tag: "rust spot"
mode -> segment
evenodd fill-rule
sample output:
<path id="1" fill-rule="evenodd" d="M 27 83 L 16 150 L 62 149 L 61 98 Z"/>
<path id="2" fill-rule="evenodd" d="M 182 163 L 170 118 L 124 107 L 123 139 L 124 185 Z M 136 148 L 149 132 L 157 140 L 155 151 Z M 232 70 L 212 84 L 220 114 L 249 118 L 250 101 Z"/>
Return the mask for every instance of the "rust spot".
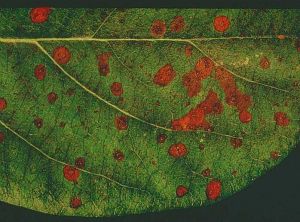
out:
<path id="1" fill-rule="evenodd" d="M 186 146 L 182 143 L 179 143 L 171 145 L 168 151 L 169 155 L 175 158 L 176 159 L 177 159 L 186 155 L 187 154 L 187 150 Z"/>
<path id="2" fill-rule="evenodd" d="M 289 120 L 286 113 L 282 112 L 276 112 L 274 115 L 274 120 L 276 121 L 276 125 L 281 126 L 283 126 L 284 127 L 289 125 Z"/>
<path id="3" fill-rule="evenodd" d="M 159 38 L 164 36 L 166 32 L 166 25 L 165 21 L 161 20 L 154 20 L 152 24 L 150 30 L 151 35 L 156 38 Z"/>
<path id="4" fill-rule="evenodd" d="M 113 154 L 113 158 L 118 161 L 123 161 L 125 158 L 125 156 L 123 152 L 119 150 L 115 150 Z"/>
<path id="5" fill-rule="evenodd" d="M 176 73 L 171 64 L 166 64 L 158 70 L 153 79 L 153 82 L 158 85 L 161 86 L 167 86 L 175 77 Z"/>
<path id="6" fill-rule="evenodd" d="M 179 185 L 176 189 L 176 196 L 180 198 L 184 196 L 188 193 L 188 189 L 184 186 L 183 185 Z"/>
<path id="7" fill-rule="evenodd" d="M 230 141 L 231 145 L 235 148 L 238 148 L 242 146 L 242 139 L 236 138 L 231 138 Z"/>
<path id="8" fill-rule="evenodd" d="M 106 52 L 101 54 L 97 56 L 98 64 L 98 70 L 100 75 L 102 76 L 106 76 L 110 73 L 109 58 L 111 57 L 112 53 L 108 52 Z"/>
<path id="9" fill-rule="evenodd" d="M 261 58 L 260 62 L 260 66 L 262 69 L 266 69 L 270 68 L 270 62 L 267 57 L 266 58 L 265 56 Z"/>
<path id="10" fill-rule="evenodd" d="M 180 32 L 184 29 L 185 25 L 185 22 L 183 16 L 175 16 L 172 21 L 170 25 L 171 32 L 176 32 L 176 33 Z"/>
<path id="11" fill-rule="evenodd" d="M 120 130 L 127 130 L 128 126 L 128 123 L 127 116 L 123 115 L 119 115 L 121 116 L 116 116 L 115 119 L 114 124 L 115 122 L 115 126 L 118 130 L 122 131 Z"/>
<path id="12" fill-rule="evenodd" d="M 124 91 L 121 83 L 117 82 L 113 82 L 115 83 L 112 83 L 111 88 L 110 86 L 111 91 L 114 96 L 120 96 L 122 95 Z"/>

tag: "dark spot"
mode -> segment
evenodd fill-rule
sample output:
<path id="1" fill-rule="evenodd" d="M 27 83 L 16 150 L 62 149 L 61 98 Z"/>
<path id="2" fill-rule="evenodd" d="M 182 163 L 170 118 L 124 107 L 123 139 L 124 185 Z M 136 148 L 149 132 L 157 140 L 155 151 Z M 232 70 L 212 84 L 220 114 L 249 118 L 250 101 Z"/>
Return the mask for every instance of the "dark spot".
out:
<path id="1" fill-rule="evenodd" d="M 157 138 L 157 143 L 161 144 L 165 142 L 167 138 L 167 135 L 166 134 L 162 134 L 162 133 L 158 135 Z"/>
<path id="2" fill-rule="evenodd" d="M 75 166 L 82 169 L 85 167 L 85 161 L 84 157 L 78 157 L 75 161 Z"/>
<path id="3" fill-rule="evenodd" d="M 57 94 L 54 92 L 50 92 L 47 97 L 49 103 L 51 104 L 55 103 L 55 102 L 58 98 Z"/>
<path id="4" fill-rule="evenodd" d="M 43 119 L 39 117 L 38 117 L 34 119 L 34 124 L 37 128 L 41 128 L 43 125 Z"/>
<path id="5" fill-rule="evenodd" d="M 118 161 L 123 161 L 125 157 L 123 152 L 119 150 L 115 150 L 113 154 L 113 158 Z"/>

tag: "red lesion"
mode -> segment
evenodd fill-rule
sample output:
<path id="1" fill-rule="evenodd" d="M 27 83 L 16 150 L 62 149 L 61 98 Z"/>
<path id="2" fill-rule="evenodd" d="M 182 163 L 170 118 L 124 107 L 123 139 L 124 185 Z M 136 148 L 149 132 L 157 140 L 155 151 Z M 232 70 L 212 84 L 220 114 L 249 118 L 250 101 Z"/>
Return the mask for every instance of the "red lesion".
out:
<path id="1" fill-rule="evenodd" d="M 161 86 L 165 86 L 169 85 L 171 81 L 175 78 L 176 74 L 176 73 L 172 65 L 170 64 L 166 64 L 158 70 L 153 79 L 153 82 L 158 85 Z"/>
<path id="2" fill-rule="evenodd" d="M 58 46 L 60 47 L 56 47 L 53 51 L 52 56 L 55 61 L 59 64 L 66 64 L 70 61 L 71 57 L 71 53 L 68 48 L 67 48 L 64 46 Z"/>
<path id="3" fill-rule="evenodd" d="M 78 178 L 79 178 L 80 174 L 79 170 L 74 167 L 70 166 L 71 165 L 66 165 L 63 169 L 63 173 L 66 180 L 74 182 L 77 182 Z"/>
<path id="4" fill-rule="evenodd" d="M 73 197 L 72 199 L 71 197 L 70 203 L 70 207 L 74 209 L 75 209 L 79 208 L 82 204 L 81 198 L 79 197 Z"/>
<path id="5" fill-rule="evenodd" d="M 214 130 L 213 129 L 210 123 L 205 119 L 207 115 L 211 114 L 218 115 L 222 113 L 223 111 L 223 106 L 217 95 L 214 91 L 210 90 L 204 101 L 200 103 L 194 108 L 190 110 L 187 114 L 182 117 L 178 119 L 172 120 L 171 123 L 172 129 L 178 131 L 183 131 L 196 130 L 201 128 L 208 131 Z"/>
<path id="6" fill-rule="evenodd" d="M 5 134 L 4 133 L 0 131 L 0 143 L 4 143 L 3 142 L 5 138 Z"/>
<path id="7" fill-rule="evenodd" d="M 35 77 L 39 80 L 43 80 L 45 78 L 46 74 L 46 69 L 44 65 L 42 64 L 40 64 L 36 66 L 34 70 Z"/>
<path id="8" fill-rule="evenodd" d="M 179 142 L 181 143 L 177 143 L 170 146 L 168 151 L 169 155 L 175 158 L 176 159 L 177 159 L 186 155 L 187 155 L 187 148 L 184 143 Z"/>
<path id="9" fill-rule="evenodd" d="M 186 57 L 191 57 L 192 55 L 193 47 L 190 45 L 186 45 L 185 48 L 185 53 Z"/>
<path id="10" fill-rule="evenodd" d="M 266 69 L 270 68 L 270 62 L 268 58 L 264 56 L 264 58 L 263 56 L 260 60 L 260 66 L 262 69 Z"/>
<path id="11" fill-rule="evenodd" d="M 159 38 L 164 36 L 166 32 L 166 25 L 165 21 L 161 20 L 154 20 L 151 26 L 150 31 L 151 35 L 156 38 Z"/>
<path id="12" fill-rule="evenodd" d="M 98 66 L 99 74 L 102 76 L 106 76 L 110 73 L 110 69 L 109 60 L 112 54 L 111 52 L 107 52 L 100 54 L 97 58 L 98 62 Z"/>
<path id="13" fill-rule="evenodd" d="M 230 21 L 228 17 L 223 15 L 215 17 L 213 25 L 214 25 L 214 29 L 218 32 L 224 32 L 229 29 L 230 25 Z"/>
<path id="14" fill-rule="evenodd" d="M 31 9 L 30 14 L 31 21 L 34 23 L 42 23 L 47 21 L 49 16 L 52 11 L 53 10 L 49 7 L 38 7 L 40 8 L 35 8 Z"/>
<path id="15" fill-rule="evenodd" d="M 113 158 L 118 161 L 122 161 L 126 158 L 125 157 L 124 153 L 120 150 L 115 150 L 113 154 Z"/>
<path id="16" fill-rule="evenodd" d="M 122 85 L 122 83 L 117 82 L 113 82 L 110 88 L 113 95 L 116 96 L 120 96 L 122 95 L 124 91 Z"/>
<path id="17" fill-rule="evenodd" d="M 188 191 L 187 187 L 186 187 L 183 185 L 179 185 L 176 189 L 176 196 L 180 198 L 184 196 L 188 193 Z"/>
<path id="18" fill-rule="evenodd" d="M 128 123 L 127 116 L 123 115 L 118 115 L 114 117 L 116 118 L 115 119 L 114 123 L 116 128 L 121 131 L 122 130 L 127 130 L 128 126 Z"/>
<path id="19" fill-rule="evenodd" d="M 274 120 L 276 121 L 276 125 L 281 126 L 283 126 L 284 127 L 289 125 L 289 118 L 288 118 L 286 113 L 284 112 L 276 112 L 274 115 Z"/>
<path id="20" fill-rule="evenodd" d="M 7 103 L 6 99 L 2 98 L 0 98 L 0 111 L 4 111 L 7 107 Z"/>
<path id="21" fill-rule="evenodd" d="M 177 33 L 182 31 L 185 27 L 185 23 L 184 18 L 183 16 L 175 16 L 172 21 L 170 25 L 170 28 L 171 32 L 177 32 Z"/>
<path id="22" fill-rule="evenodd" d="M 207 185 L 206 190 L 206 195 L 209 200 L 216 200 L 220 195 L 222 190 L 222 186 L 221 181 L 217 180 L 213 179 L 215 180 L 210 181 Z"/>

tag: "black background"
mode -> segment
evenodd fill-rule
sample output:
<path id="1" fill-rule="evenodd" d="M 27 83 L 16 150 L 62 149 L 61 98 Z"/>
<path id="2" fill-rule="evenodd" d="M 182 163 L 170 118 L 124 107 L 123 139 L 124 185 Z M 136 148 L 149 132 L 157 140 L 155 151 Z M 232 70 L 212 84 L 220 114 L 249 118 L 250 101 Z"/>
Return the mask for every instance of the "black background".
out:
<path id="1" fill-rule="evenodd" d="M 246 189 L 218 203 L 207 207 L 172 210 L 156 213 L 107 218 L 60 217 L 40 213 L 23 208 L 10 205 L 0 202 L 0 222 L 32 222 L 36 221 L 43 222 L 94 222 L 98 221 L 109 222 L 115 222 L 126 221 L 133 222 L 137 221 L 142 222 L 148 222 L 152 221 L 159 222 L 174 222 L 178 221 L 183 222 L 232 222 L 236 221 L 241 222 L 300 222 L 300 206 L 299 202 L 300 196 L 300 142 L 293 152 L 283 162 L 263 176 L 259 178 Z M 300 1 L 265 0 L 255 1 L 210 0 L 206 1 L 202 0 L 194 1 L 189 0 L 181 1 L 172 1 L 168 0 L 154 1 L 145 1 L 137 0 L 133 1 L 125 0 L 115 1 L 111 0 L 93 1 L 89 0 L 83 1 L 70 0 L 66 1 L 8 1 L 3 2 L 0 0 L 0 7 L 28 7 L 41 6 L 64 7 L 169 7 L 182 7 L 187 8 L 191 7 L 206 8 L 300 8 Z"/>

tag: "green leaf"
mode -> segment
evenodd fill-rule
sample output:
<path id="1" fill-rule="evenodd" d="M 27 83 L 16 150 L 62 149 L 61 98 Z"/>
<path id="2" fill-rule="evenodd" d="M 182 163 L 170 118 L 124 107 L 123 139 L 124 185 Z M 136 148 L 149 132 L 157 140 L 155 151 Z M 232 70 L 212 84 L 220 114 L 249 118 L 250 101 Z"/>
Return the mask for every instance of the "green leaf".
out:
<path id="1" fill-rule="evenodd" d="M 300 10 L 264 10 L 150 9 L 48 9 L 33 11 L 29 9 L 0 9 L 0 16 L 0 177 L 0 199 L 6 202 L 43 212 L 59 215 L 111 216 L 208 205 L 225 198 L 243 189 L 287 157 L 299 139 L 300 58 L 299 33 Z"/>

